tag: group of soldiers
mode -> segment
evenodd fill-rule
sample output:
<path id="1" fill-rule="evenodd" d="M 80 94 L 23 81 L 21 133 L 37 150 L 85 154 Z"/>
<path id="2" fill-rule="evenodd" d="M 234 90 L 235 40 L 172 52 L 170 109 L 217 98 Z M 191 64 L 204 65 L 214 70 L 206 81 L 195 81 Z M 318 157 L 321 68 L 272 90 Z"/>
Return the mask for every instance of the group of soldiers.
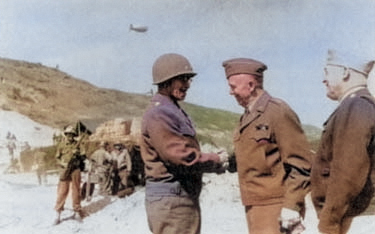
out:
<path id="1" fill-rule="evenodd" d="M 94 191 L 95 184 L 99 184 L 99 195 L 117 195 L 121 197 L 121 194 L 128 194 L 132 192 L 134 186 L 129 177 L 131 172 L 132 166 L 130 155 L 124 144 L 120 141 L 113 144 L 113 146 L 108 142 L 100 142 L 99 148 L 88 156 L 84 142 L 86 140 L 85 134 L 79 135 L 73 126 L 67 126 L 64 130 L 64 137 L 57 147 L 56 154 L 56 158 L 59 169 L 59 179 L 57 191 L 57 198 L 55 208 L 57 215 L 54 223 L 57 224 L 61 222 L 61 213 L 64 209 L 65 202 L 71 187 L 72 200 L 74 213 L 73 218 L 79 220 L 86 216 L 82 209 L 81 202 L 85 197 L 90 198 Z M 81 172 L 87 172 L 87 181 L 81 186 Z"/>
<path id="2" fill-rule="evenodd" d="M 109 142 L 101 141 L 99 147 L 90 157 L 89 176 L 91 176 L 90 181 L 91 184 L 97 183 L 99 186 L 99 194 L 104 195 L 116 195 L 118 192 L 128 188 L 132 188 L 133 185 L 129 177 L 132 169 L 132 164 L 130 156 L 128 151 L 123 143 L 119 142 L 114 142 L 112 151 Z M 90 194 L 93 190 L 93 187 L 90 187 Z"/>

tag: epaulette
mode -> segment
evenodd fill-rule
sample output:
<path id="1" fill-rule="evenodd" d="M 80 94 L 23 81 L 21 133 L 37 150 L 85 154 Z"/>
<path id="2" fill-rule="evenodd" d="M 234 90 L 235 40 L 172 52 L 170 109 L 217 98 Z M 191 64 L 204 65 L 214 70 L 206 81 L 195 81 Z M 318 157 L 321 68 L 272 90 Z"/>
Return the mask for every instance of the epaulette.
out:
<path id="1" fill-rule="evenodd" d="M 375 98 L 373 96 L 365 95 L 360 95 L 360 98 L 362 98 L 368 101 L 375 106 Z"/>
<path id="2" fill-rule="evenodd" d="M 283 105 L 285 102 L 282 100 L 281 99 L 272 97 L 270 100 L 272 102 L 276 104 Z"/>

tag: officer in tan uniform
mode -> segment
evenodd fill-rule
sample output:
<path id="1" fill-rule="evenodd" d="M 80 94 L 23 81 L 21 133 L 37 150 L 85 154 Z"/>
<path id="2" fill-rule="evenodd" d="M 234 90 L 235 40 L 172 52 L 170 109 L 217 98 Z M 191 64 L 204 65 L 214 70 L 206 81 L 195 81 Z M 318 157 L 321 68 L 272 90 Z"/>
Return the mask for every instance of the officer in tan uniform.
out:
<path id="1" fill-rule="evenodd" d="M 81 181 L 81 171 L 84 170 L 84 160 L 85 158 L 84 151 L 81 147 L 80 142 L 77 142 L 75 138 L 77 134 L 73 126 L 67 126 L 64 130 L 65 139 L 58 145 L 56 155 L 57 164 L 60 166 L 60 175 L 57 190 L 57 197 L 55 207 L 57 214 L 54 224 L 60 223 L 60 215 L 64 208 L 65 202 L 69 193 L 70 187 L 71 185 L 72 193 L 72 198 L 74 214 L 74 219 L 81 220 L 83 217 L 83 213 L 81 205 L 81 193 L 80 189 Z"/>
<path id="2" fill-rule="evenodd" d="M 226 155 L 213 153 L 201 153 L 193 123 L 187 114 L 177 102 L 184 100 L 190 86 L 191 80 L 196 74 L 192 69 L 190 63 L 184 56 L 177 54 L 164 54 L 157 59 L 153 66 L 153 78 L 154 84 L 158 85 L 158 91 L 153 97 L 150 105 L 144 114 L 142 123 L 141 153 L 142 158 L 145 164 L 146 184 L 146 199 L 145 203 L 149 227 L 153 234 L 199 234 L 201 227 L 201 216 L 199 202 L 199 197 L 202 186 L 202 173 L 211 172 L 221 169 Z"/>
<path id="3" fill-rule="evenodd" d="M 264 63 L 253 59 L 243 58 L 237 58 L 222 62 L 230 89 L 230 93 L 245 110 L 235 131 L 234 138 L 235 155 L 242 199 L 245 209 L 249 234 L 279 234 L 281 230 L 290 233 L 300 233 L 303 228 L 301 220 L 304 210 L 304 197 L 310 190 L 310 172 L 312 155 L 309 144 L 305 136 L 298 117 L 294 112 L 284 101 L 271 97 L 263 88 L 263 74 L 267 67 Z"/>
<path id="4" fill-rule="evenodd" d="M 325 70 L 325 78 L 322 82 L 327 86 L 327 97 L 340 103 L 325 123 L 317 156 L 314 162 L 311 175 L 312 189 L 311 195 L 319 218 L 318 228 L 320 233 L 331 234 L 343 234 L 347 233 L 353 218 L 365 210 L 368 206 L 373 195 L 373 185 L 371 179 L 371 172 L 374 158 L 375 144 L 375 103 L 373 98 L 366 87 L 368 75 L 374 65 L 374 61 L 364 61 L 354 56 L 341 53 L 333 50 L 329 50 Z"/>

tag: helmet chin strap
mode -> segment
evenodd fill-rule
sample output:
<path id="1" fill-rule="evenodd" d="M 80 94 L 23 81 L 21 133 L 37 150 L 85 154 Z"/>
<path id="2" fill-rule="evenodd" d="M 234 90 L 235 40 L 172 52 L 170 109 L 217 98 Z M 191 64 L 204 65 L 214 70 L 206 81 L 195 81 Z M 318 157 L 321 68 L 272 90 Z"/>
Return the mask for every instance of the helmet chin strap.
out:
<path id="1" fill-rule="evenodd" d="M 168 96 L 172 95 L 171 94 L 171 87 L 170 85 L 168 86 L 159 86 L 158 92 L 163 95 Z"/>
<path id="2" fill-rule="evenodd" d="M 350 77 L 350 71 L 348 67 L 343 67 L 344 71 L 343 78 L 344 81 L 348 81 Z"/>

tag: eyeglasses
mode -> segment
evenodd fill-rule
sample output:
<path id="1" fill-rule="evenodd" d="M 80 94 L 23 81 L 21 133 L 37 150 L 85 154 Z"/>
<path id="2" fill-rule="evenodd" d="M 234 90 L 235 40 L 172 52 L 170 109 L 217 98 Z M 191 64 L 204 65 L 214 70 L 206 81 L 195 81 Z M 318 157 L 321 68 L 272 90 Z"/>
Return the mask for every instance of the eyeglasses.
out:
<path id="1" fill-rule="evenodd" d="M 192 76 L 184 75 L 182 75 L 175 78 L 183 82 L 191 82 L 192 80 Z"/>

